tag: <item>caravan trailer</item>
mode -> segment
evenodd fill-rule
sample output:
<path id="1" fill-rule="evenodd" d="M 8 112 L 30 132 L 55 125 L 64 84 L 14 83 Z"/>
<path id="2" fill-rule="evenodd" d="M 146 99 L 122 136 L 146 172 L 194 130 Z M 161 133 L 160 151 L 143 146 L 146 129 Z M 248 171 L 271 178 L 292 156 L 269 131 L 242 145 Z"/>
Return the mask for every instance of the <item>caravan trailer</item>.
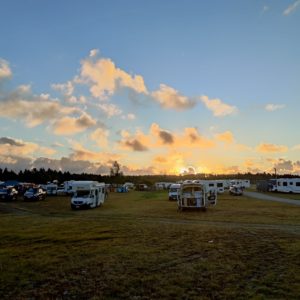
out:
<path id="1" fill-rule="evenodd" d="M 292 193 L 300 193 L 300 178 L 279 178 L 281 179 L 277 179 L 275 184 L 272 186 L 272 190 L 270 190 L 275 192 Z"/>
<path id="2" fill-rule="evenodd" d="M 93 181 L 78 181 L 76 185 L 75 184 L 76 188 L 75 191 L 71 199 L 71 209 L 90 208 L 94 208 L 100 206 L 104 203 L 107 193 L 106 195 L 105 183 L 100 183 Z"/>
<path id="3" fill-rule="evenodd" d="M 199 209 L 206 210 L 207 207 L 211 206 L 215 206 L 217 202 L 217 195 L 216 191 L 212 190 L 208 190 L 204 184 L 196 183 L 182 183 L 177 200 L 178 208 L 179 210 L 190 209 Z"/>

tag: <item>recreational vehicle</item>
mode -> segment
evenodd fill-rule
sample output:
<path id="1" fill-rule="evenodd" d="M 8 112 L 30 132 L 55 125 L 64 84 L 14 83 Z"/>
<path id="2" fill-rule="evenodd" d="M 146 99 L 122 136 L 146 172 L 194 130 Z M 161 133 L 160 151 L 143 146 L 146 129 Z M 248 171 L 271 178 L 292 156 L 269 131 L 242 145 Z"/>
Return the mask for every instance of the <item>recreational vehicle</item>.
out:
<path id="1" fill-rule="evenodd" d="M 230 186 L 235 186 L 240 187 L 244 189 L 245 188 L 249 188 L 250 186 L 250 180 L 234 179 L 236 180 L 230 180 Z"/>
<path id="2" fill-rule="evenodd" d="M 277 179 L 275 184 L 272 187 L 271 191 L 277 192 L 290 193 L 300 193 L 300 178 L 279 178 L 281 179 Z"/>
<path id="3" fill-rule="evenodd" d="M 79 181 L 73 186 L 77 186 L 74 193 L 71 199 L 71 209 L 88 208 L 94 208 L 99 206 L 103 204 L 106 198 L 105 183 L 100 183 L 93 181 Z"/>
<path id="4" fill-rule="evenodd" d="M 46 191 L 47 195 L 57 195 L 57 193 L 58 185 L 54 183 L 48 183 L 46 186 Z"/>
<path id="5" fill-rule="evenodd" d="M 169 187 L 169 192 L 168 194 L 169 200 L 174 200 L 176 201 L 178 197 L 179 189 L 180 191 L 181 184 L 177 184 L 179 183 L 175 184 L 171 184 L 170 189 Z"/>
<path id="6" fill-rule="evenodd" d="M 216 205 L 217 201 L 217 195 L 216 190 L 208 190 L 205 184 L 195 183 L 182 183 L 177 200 L 179 210 L 190 209 L 199 209 L 206 210 L 207 207 Z"/>

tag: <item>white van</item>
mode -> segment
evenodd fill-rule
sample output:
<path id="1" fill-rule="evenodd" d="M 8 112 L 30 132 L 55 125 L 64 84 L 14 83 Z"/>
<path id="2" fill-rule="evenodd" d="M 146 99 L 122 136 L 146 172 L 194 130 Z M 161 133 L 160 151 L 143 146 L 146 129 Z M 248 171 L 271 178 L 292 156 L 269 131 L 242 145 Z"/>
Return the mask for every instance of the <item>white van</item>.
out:
<path id="1" fill-rule="evenodd" d="M 100 206 L 104 203 L 107 194 L 106 191 L 105 187 L 105 183 L 91 182 L 86 181 L 84 185 L 82 181 L 81 184 L 76 186 L 76 190 L 73 195 L 71 199 L 71 208 L 73 209 L 88 208 L 94 208 Z"/>
<path id="2" fill-rule="evenodd" d="M 170 188 L 169 189 L 169 194 L 168 192 L 169 200 L 173 201 L 172 200 L 178 201 L 177 200 L 179 194 L 179 192 L 181 185 L 182 184 L 177 184 L 179 183 L 175 184 L 171 184 Z"/>

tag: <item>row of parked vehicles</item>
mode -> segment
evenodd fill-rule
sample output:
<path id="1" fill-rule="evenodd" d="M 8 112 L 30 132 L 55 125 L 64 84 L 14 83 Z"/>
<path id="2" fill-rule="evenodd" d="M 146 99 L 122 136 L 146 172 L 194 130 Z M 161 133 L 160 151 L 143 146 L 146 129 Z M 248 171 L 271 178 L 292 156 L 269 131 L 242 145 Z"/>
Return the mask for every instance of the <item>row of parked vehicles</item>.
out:
<path id="1" fill-rule="evenodd" d="M 12 201 L 17 200 L 19 195 L 23 196 L 24 201 L 28 201 L 43 200 L 46 198 L 46 191 L 39 187 L 31 187 L 26 190 L 22 195 L 15 187 L 11 186 L 3 186 L 1 187 L 0 188 L 0 199 L 3 201 Z"/>
<path id="2" fill-rule="evenodd" d="M 171 184 L 169 188 L 169 195 L 168 193 L 169 200 L 177 201 L 179 211 L 180 210 L 189 209 L 193 208 L 205 210 L 210 206 L 215 206 L 217 203 L 217 195 L 224 192 L 225 189 L 228 189 L 230 194 L 235 195 L 242 195 L 243 191 L 246 187 L 250 187 L 250 180 L 236 180 L 226 181 L 218 180 L 214 181 L 202 180 L 185 180 L 185 181 L 178 183 Z"/>

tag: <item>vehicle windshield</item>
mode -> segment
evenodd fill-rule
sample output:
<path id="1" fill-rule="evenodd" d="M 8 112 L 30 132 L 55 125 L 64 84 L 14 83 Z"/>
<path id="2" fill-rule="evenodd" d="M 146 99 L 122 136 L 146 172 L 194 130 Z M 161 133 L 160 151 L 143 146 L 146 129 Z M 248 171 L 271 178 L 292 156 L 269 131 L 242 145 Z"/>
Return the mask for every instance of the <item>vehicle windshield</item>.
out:
<path id="1" fill-rule="evenodd" d="M 29 188 L 27 191 L 27 192 L 36 193 L 37 192 L 37 188 Z"/>
<path id="2" fill-rule="evenodd" d="M 178 189 L 176 188 L 171 188 L 169 191 L 173 193 L 177 193 L 178 191 Z"/>
<path id="3" fill-rule="evenodd" d="M 74 196 L 76 198 L 88 198 L 90 194 L 90 191 L 88 190 L 80 190 L 82 191 L 77 191 Z"/>

